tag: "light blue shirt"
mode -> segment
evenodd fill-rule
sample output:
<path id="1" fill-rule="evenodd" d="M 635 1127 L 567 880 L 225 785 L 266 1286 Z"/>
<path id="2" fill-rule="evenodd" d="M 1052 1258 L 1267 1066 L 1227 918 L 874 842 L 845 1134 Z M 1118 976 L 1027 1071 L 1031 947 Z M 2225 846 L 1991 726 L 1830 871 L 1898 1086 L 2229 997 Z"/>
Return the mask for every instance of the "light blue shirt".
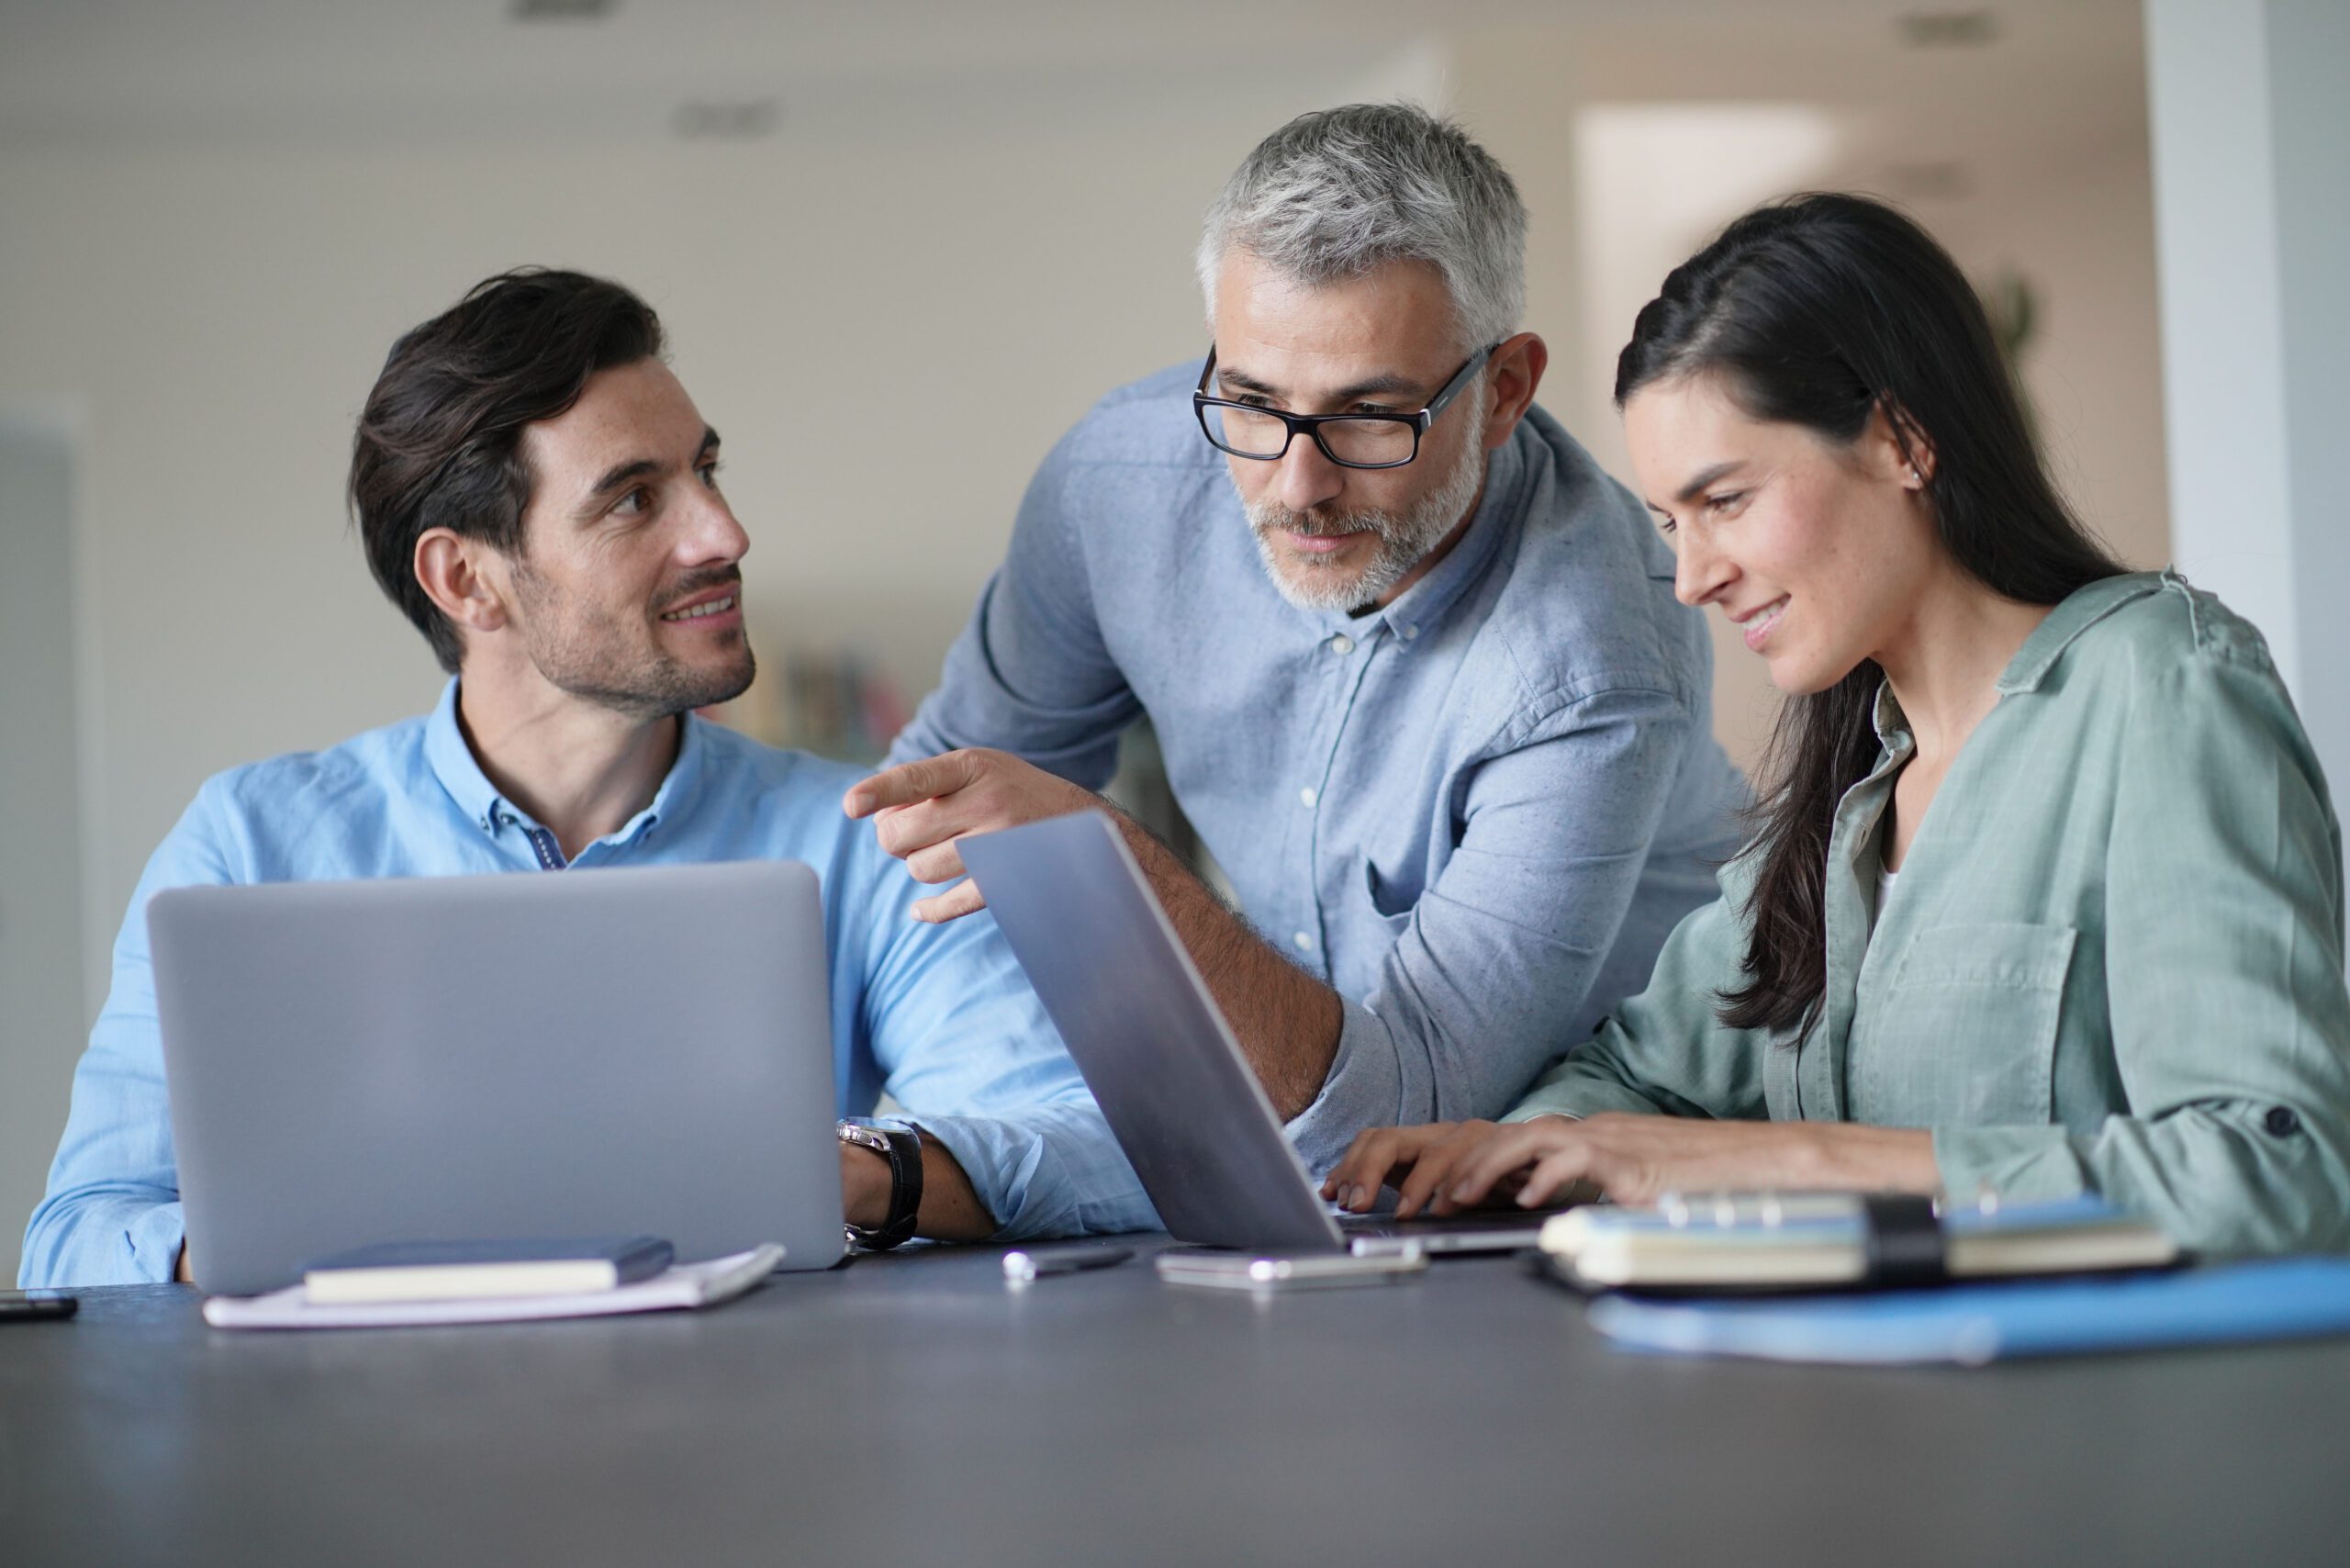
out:
<path id="1" fill-rule="evenodd" d="M 1744 785 L 1710 734 L 1711 647 L 1698 614 L 1673 598 L 1673 560 L 1639 505 L 1539 408 L 1491 458 L 1480 510 L 1453 552 L 1385 609 L 1359 617 L 1292 608 L 1269 580 L 1222 456 L 1204 441 L 1190 405 L 1197 362 L 1112 393 L 1059 442 L 1029 486 L 1005 563 L 990 581 L 934 692 L 891 749 L 893 762 L 973 745 L 1002 748 L 1089 789 L 1109 780 L 1121 731 L 1147 712 L 1163 749 L 1174 794 L 1264 936 L 1345 1000 L 1341 1040 L 1324 1091 L 1290 1127 L 1308 1163 L 1325 1170 L 1361 1127 L 1499 1114 L 1552 1058 L 1585 1039 L 1617 1002 L 1643 989 L 1661 946 L 1681 917 L 1714 896 L 1713 870 L 1737 850 Z"/>
<path id="2" fill-rule="evenodd" d="M 818 872 L 824 900 L 839 1112 L 869 1114 L 885 1088 L 912 1121 L 953 1153 L 1007 1238 L 1155 1227 L 1155 1215 L 1080 1077 L 990 919 L 925 926 L 906 912 L 921 890 L 838 803 L 858 769 L 761 745 L 724 728 L 688 716 L 678 756 L 651 804 L 617 832 L 583 848 L 571 869 L 770 858 L 804 861 Z M 238 767 L 208 780 L 147 867 L 116 944 L 111 992 L 75 1073 L 70 1114 L 43 1199 L 27 1228 L 19 1282 L 26 1286 L 94 1285 L 169 1280 L 184 1236 L 144 912 L 154 892 L 178 885 L 474 874 L 564 868 L 554 835 L 495 790 L 457 725 L 454 680 L 431 715 L 364 734 L 335 748 Z"/>

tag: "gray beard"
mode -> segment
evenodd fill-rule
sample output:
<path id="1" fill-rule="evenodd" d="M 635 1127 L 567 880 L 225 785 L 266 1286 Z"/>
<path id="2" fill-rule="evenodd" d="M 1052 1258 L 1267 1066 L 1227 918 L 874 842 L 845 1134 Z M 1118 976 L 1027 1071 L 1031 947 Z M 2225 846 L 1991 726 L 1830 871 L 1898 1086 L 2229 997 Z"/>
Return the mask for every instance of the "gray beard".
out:
<path id="1" fill-rule="evenodd" d="M 1400 512 L 1368 508 L 1315 521 L 1270 500 L 1244 504 L 1264 568 L 1278 591 L 1292 606 L 1312 611 L 1348 611 L 1370 604 L 1395 587 L 1463 518 L 1485 479 L 1485 452 L 1474 438 L 1465 441 L 1453 467 L 1435 489 Z M 1287 561 L 1278 553 L 1274 534 L 1281 532 L 1315 536 L 1366 532 L 1375 534 L 1379 543 L 1371 564 L 1351 575 L 1326 563 Z"/>

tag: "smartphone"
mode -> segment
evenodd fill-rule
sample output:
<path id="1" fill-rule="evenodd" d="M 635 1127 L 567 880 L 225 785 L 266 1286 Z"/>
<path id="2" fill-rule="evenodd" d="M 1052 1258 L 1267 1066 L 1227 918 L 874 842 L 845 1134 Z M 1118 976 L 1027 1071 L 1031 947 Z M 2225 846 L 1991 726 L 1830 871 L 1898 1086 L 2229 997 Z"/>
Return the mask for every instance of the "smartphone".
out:
<path id="1" fill-rule="evenodd" d="M 69 1318 L 78 1311 L 78 1298 L 68 1292 L 48 1289 L 0 1291 L 0 1322 L 50 1320 Z"/>
<path id="2" fill-rule="evenodd" d="M 1222 1249 L 1178 1248 L 1158 1253 L 1153 1263 L 1161 1279 L 1169 1283 L 1266 1293 L 1292 1290 L 1397 1282 L 1426 1271 L 1429 1260 L 1424 1251 L 1385 1256 L 1326 1255 L 1267 1256 Z"/>

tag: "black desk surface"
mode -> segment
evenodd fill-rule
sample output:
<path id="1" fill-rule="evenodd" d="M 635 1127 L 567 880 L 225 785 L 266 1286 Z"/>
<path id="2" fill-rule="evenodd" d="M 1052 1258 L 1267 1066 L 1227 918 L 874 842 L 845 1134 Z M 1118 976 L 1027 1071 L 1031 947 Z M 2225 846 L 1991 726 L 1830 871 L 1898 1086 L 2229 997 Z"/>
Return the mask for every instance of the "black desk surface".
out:
<path id="1" fill-rule="evenodd" d="M 1160 1285 L 1146 1260 L 1010 1290 L 990 1249 L 867 1259 L 828 1275 L 789 1276 L 715 1312 L 511 1327 L 267 1335 L 210 1331 L 185 1287 L 87 1292 L 77 1321 L 0 1327 L 0 1564 L 988 1562 L 2204 1563 L 2350 1562 L 2350 1341 L 1944 1371 L 1863 1371 L 1653 1360 L 1616 1353 L 1583 1325 L 1577 1303 L 1500 1260 L 1443 1261 L 1415 1283 L 1251 1298 Z"/>

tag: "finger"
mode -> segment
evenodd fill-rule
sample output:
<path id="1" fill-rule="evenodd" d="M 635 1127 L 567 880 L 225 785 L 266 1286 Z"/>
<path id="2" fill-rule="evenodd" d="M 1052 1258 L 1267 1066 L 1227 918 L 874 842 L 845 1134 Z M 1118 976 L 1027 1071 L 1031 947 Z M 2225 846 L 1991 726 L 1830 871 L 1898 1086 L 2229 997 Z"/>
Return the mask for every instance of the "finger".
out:
<path id="1" fill-rule="evenodd" d="M 1411 1173 L 1399 1186 L 1398 1218 L 1408 1218 L 1428 1207 L 1438 1214 L 1449 1212 L 1442 1184 L 1447 1174 L 1457 1167 L 1465 1154 L 1476 1148 L 1494 1130 L 1490 1123 L 1472 1121 L 1444 1128 L 1439 1136 L 1426 1139 Z"/>
<path id="2" fill-rule="evenodd" d="M 1508 1126 L 1486 1141 L 1481 1148 L 1460 1162 L 1450 1193 L 1451 1201 L 1467 1206 L 1483 1202 L 1497 1181 L 1527 1165 L 1556 1147 L 1561 1133 L 1539 1122 Z M 1561 1128 L 1572 1129 L 1572 1124 L 1558 1124 Z"/>
<path id="3" fill-rule="evenodd" d="M 1444 1143 L 1438 1143 L 1422 1151 L 1408 1173 L 1398 1184 L 1399 1199 L 1395 1213 L 1397 1218 L 1410 1218 L 1418 1213 L 1439 1190 L 1439 1184 L 1458 1161 L 1458 1150 Z"/>
<path id="4" fill-rule="evenodd" d="M 965 812 L 957 809 L 968 798 L 957 796 L 952 804 L 946 799 L 921 801 L 912 805 L 884 807 L 873 818 L 877 844 L 888 854 L 902 860 L 918 852 L 950 841 L 971 828 Z"/>
<path id="5" fill-rule="evenodd" d="M 974 752 L 956 751 L 891 767 L 859 781 L 845 792 L 842 806 L 850 818 L 861 818 L 890 806 L 906 805 L 948 794 L 967 786 L 976 775 Z"/>
<path id="6" fill-rule="evenodd" d="M 916 919 L 932 924 L 944 924 L 985 908 L 985 901 L 975 883 L 967 879 L 935 896 L 918 901 L 910 906 L 910 912 Z"/>
<path id="7" fill-rule="evenodd" d="M 955 842 L 950 841 L 926 847 L 902 857 L 908 869 L 916 880 L 932 885 L 951 882 L 967 875 L 967 870 Z"/>
<path id="8" fill-rule="evenodd" d="M 1358 1206 L 1358 1193 L 1367 1194 L 1360 1200 L 1365 1205 L 1402 1154 L 1399 1128 L 1382 1127 L 1367 1129 L 1358 1135 L 1322 1186 L 1325 1197 L 1350 1208 Z"/>
<path id="9" fill-rule="evenodd" d="M 1474 1119 L 1461 1124 L 1429 1154 L 1438 1170 L 1445 1176 L 1457 1171 L 1469 1157 L 1502 1130 L 1494 1123 Z M 1461 1206 L 1453 1200 L 1450 1182 L 1440 1179 L 1428 1187 L 1425 1212 L 1439 1216 L 1450 1215 Z"/>
<path id="10" fill-rule="evenodd" d="M 1401 1187 L 1427 1148 L 1450 1129 L 1446 1123 L 1416 1126 L 1372 1129 L 1357 1137 L 1334 1199 L 1342 1206 L 1359 1214 L 1373 1208 L 1383 1187 Z"/>
<path id="11" fill-rule="evenodd" d="M 1586 1140 L 1579 1140 L 1543 1158 L 1533 1166 L 1515 1199 L 1520 1207 L 1529 1208 L 1551 1205 L 1555 1199 L 1579 1181 L 1589 1178 L 1595 1157 L 1593 1147 Z"/>

